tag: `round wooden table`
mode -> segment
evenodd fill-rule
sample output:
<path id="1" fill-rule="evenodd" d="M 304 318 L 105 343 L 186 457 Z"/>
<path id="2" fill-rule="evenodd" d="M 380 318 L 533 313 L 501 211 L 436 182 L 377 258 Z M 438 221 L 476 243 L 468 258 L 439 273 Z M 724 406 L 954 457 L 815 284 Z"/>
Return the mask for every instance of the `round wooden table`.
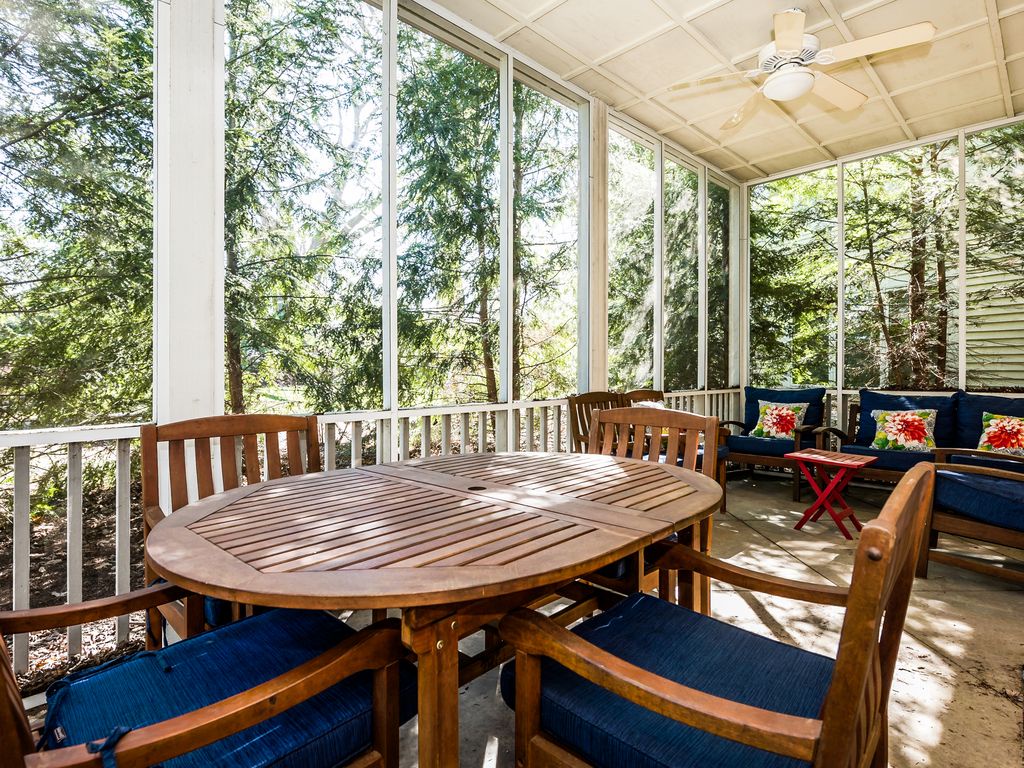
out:
<path id="1" fill-rule="evenodd" d="M 458 766 L 459 640 L 553 586 L 563 584 L 640 550 L 713 514 L 722 499 L 720 486 L 707 476 L 672 466 L 600 455 L 551 453 L 502 453 L 457 455 L 284 478 L 231 490 L 183 507 L 156 525 L 147 539 L 146 557 L 154 571 L 170 581 L 203 594 L 263 606 L 334 609 L 403 608 L 403 639 L 418 656 L 420 766 Z"/>

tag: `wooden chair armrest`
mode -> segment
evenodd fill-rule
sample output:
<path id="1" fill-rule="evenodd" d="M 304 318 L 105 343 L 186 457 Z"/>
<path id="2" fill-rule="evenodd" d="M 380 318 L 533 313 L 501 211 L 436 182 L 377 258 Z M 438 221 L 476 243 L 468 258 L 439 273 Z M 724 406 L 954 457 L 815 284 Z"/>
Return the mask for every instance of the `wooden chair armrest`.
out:
<path id="1" fill-rule="evenodd" d="M 724 420 L 719 422 L 720 427 L 734 426 L 739 427 L 741 431 L 746 429 L 746 425 L 744 422 L 732 420 Z"/>
<path id="2" fill-rule="evenodd" d="M 152 505 L 146 507 L 143 512 L 145 523 L 150 530 L 158 523 L 166 517 L 166 514 L 159 505 Z"/>
<path id="3" fill-rule="evenodd" d="M 775 595 L 781 597 L 828 605 L 845 606 L 848 598 L 848 588 L 826 585 L 816 585 L 755 572 L 703 554 L 684 544 L 675 544 L 666 547 L 661 553 L 654 551 L 653 569 L 664 569 L 694 571 L 718 580 L 743 588 Z M 652 553 L 652 548 L 647 548 L 648 555 Z"/>
<path id="4" fill-rule="evenodd" d="M 821 428 L 814 425 L 802 425 L 795 428 L 793 432 L 804 434 L 813 434 L 816 430 Z"/>
<path id="5" fill-rule="evenodd" d="M 825 444 L 826 436 L 834 436 L 838 438 L 841 445 L 846 445 L 852 443 L 851 436 L 839 428 L 830 426 L 821 426 L 813 429 L 813 433 L 816 437 L 817 445 L 818 448 L 823 448 Z"/>
<path id="6" fill-rule="evenodd" d="M 405 656 L 396 619 L 376 624 L 344 641 L 334 648 L 295 668 L 258 686 L 197 710 L 129 732 L 119 740 L 114 750 L 118 767 L 123 768 L 156 764 L 205 746 L 258 724 L 318 694 L 355 673 L 369 669 L 381 670 Z M 44 768 L 79 766 L 102 767 L 102 755 L 89 753 L 84 744 L 26 756 L 25 766 Z"/>
<path id="7" fill-rule="evenodd" d="M 984 451 L 976 449 L 940 447 L 933 449 L 936 463 L 948 463 L 948 457 L 952 455 L 957 455 L 974 456 L 997 461 L 1007 461 L 1018 462 L 1024 465 L 1024 456 L 1004 453 L 998 453 L 991 451 Z"/>
<path id="8" fill-rule="evenodd" d="M 169 583 L 165 583 L 116 596 L 97 599 L 75 604 L 4 612 L 0 612 L 0 633 L 13 634 L 61 628 L 98 620 L 115 617 L 169 603 L 191 595 L 190 591 Z"/>
<path id="9" fill-rule="evenodd" d="M 642 707 L 721 737 L 805 761 L 811 761 L 821 730 L 821 721 L 789 715 L 755 707 L 712 695 L 666 679 L 623 660 L 597 647 L 538 613 L 527 609 L 517 609 L 502 620 L 499 626 L 501 636 L 521 653 L 549 657 L 584 678 Z"/>

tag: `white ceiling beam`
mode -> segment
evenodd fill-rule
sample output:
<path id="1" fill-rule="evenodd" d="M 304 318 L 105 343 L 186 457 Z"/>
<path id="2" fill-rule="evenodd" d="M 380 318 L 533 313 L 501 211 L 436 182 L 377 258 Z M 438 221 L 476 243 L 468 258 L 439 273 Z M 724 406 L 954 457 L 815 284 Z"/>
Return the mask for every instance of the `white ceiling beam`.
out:
<path id="1" fill-rule="evenodd" d="M 999 77 L 1003 98 L 1005 112 L 1008 117 L 1015 115 L 1012 101 L 1011 90 L 1005 58 L 1005 50 L 997 5 L 995 0 L 985 0 L 985 5 L 990 27 L 995 54 L 995 60 L 998 66 L 997 72 Z"/>

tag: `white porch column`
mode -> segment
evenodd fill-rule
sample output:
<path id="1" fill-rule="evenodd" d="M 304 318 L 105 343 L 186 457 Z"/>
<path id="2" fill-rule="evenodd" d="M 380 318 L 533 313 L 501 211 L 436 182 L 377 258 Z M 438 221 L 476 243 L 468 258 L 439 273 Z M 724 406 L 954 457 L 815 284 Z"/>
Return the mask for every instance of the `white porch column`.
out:
<path id="1" fill-rule="evenodd" d="M 155 0 L 155 201 L 156 208 L 154 273 L 154 418 L 160 423 L 187 418 L 222 414 L 224 401 L 224 74 L 224 0 Z"/>
<path id="2" fill-rule="evenodd" d="M 607 342 L 608 338 L 608 260 L 607 251 L 608 197 L 608 121 L 607 104 L 597 99 L 593 99 L 590 120 L 591 137 L 590 146 L 590 207 L 589 318 L 589 389 L 597 392 L 608 388 Z"/>

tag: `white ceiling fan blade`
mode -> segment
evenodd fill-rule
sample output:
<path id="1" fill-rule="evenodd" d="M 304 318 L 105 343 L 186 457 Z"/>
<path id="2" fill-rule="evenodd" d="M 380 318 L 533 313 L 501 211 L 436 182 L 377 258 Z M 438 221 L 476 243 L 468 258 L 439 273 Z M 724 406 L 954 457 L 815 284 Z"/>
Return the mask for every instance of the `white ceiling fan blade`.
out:
<path id="1" fill-rule="evenodd" d="M 928 42 L 934 38 L 936 31 L 936 26 L 929 21 L 920 23 L 835 46 L 821 51 L 815 59 L 816 62 L 824 64 L 840 62 L 899 48 Z"/>
<path id="2" fill-rule="evenodd" d="M 761 99 L 762 95 L 761 89 L 760 89 L 743 103 L 738 110 L 731 115 L 729 119 L 724 122 L 721 127 L 722 131 L 730 130 L 736 128 L 744 122 L 752 111 L 752 107 Z"/>
<path id="3" fill-rule="evenodd" d="M 760 70 L 749 70 L 745 71 L 730 72 L 675 84 L 668 89 L 672 91 L 700 87 L 712 83 L 738 78 L 752 78 L 762 73 Z"/>
<path id="4" fill-rule="evenodd" d="M 805 26 L 805 15 L 803 11 L 798 9 L 790 9 L 773 14 L 776 51 L 788 51 L 799 52 L 803 47 L 803 38 Z"/>
<path id="5" fill-rule="evenodd" d="M 867 96 L 859 91 L 822 72 L 815 72 L 815 83 L 811 91 L 844 111 L 850 111 L 858 108 L 867 100 Z"/>

